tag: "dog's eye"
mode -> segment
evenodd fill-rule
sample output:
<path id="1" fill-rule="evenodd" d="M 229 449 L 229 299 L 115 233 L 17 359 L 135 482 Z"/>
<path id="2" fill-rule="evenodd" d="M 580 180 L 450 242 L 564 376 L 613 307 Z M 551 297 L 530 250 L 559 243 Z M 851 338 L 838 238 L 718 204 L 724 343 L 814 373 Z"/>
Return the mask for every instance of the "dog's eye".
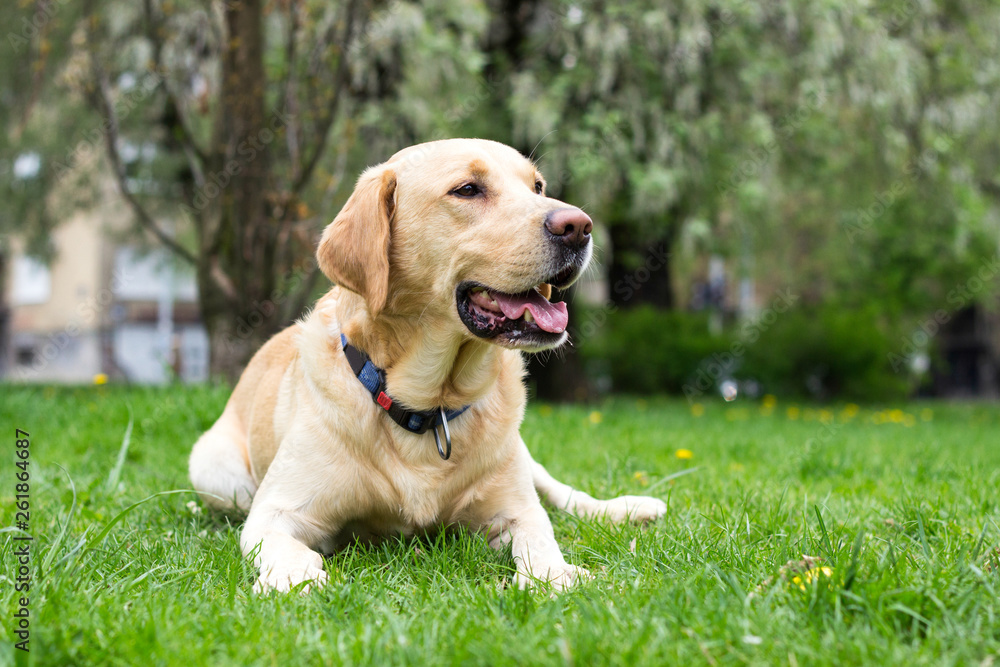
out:
<path id="1" fill-rule="evenodd" d="M 543 181 L 537 180 L 534 185 L 534 189 L 536 194 L 542 194 L 544 188 L 544 184 L 541 182 Z"/>
<path id="2" fill-rule="evenodd" d="M 479 186 L 473 183 L 468 183 L 456 189 L 450 193 L 461 197 L 466 198 L 470 198 L 480 194 L 482 191 Z"/>

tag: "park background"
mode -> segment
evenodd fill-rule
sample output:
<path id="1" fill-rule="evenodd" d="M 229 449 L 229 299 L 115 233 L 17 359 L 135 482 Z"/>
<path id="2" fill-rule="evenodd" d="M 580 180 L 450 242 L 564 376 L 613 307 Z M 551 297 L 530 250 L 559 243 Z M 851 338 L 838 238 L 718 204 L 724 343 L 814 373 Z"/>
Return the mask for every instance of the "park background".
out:
<path id="1" fill-rule="evenodd" d="M 0 605 L 8 619 L 21 604 L 13 588 L 16 538 L 32 535 L 31 647 L 35 664 L 360 664 L 968 664 L 988 667 L 1000 661 L 1000 412 L 997 408 L 1000 349 L 1000 4 L 973 0 L 675 0 L 466 0 L 417 2 L 362 0 L 11 0 L 0 7 L 0 424 L 30 434 L 30 523 L 16 527 L 14 468 L 0 468 Z M 651 526 L 612 526 L 551 511 L 556 535 L 569 560 L 594 572 L 595 581 L 558 596 L 508 588 L 513 563 L 478 536 L 454 533 L 348 549 L 325 560 L 331 584 L 309 596 L 253 596 L 254 573 L 238 547 L 239 524 L 206 513 L 188 488 L 186 461 L 192 442 L 217 418 L 248 355 L 330 288 L 312 258 L 318 235 L 343 204 L 362 169 L 415 142 L 463 135 L 496 139 L 534 157 L 547 177 L 549 194 L 584 208 L 595 219 L 596 262 L 570 294 L 572 346 L 531 359 L 530 400 L 522 433 L 534 456 L 557 477 L 595 496 L 654 495 L 668 502 L 668 515 Z M 0 665 L 24 658 L 6 621 L 0 624 Z"/>
<path id="2" fill-rule="evenodd" d="M 234 378 L 260 343 L 299 317 L 328 286 L 312 258 L 318 234 L 340 209 L 360 171 L 407 145 L 444 137 L 477 136 L 508 143 L 537 160 L 549 180 L 548 194 L 583 207 L 597 221 L 595 266 L 572 294 L 571 348 L 532 361 L 533 389 L 543 399 L 587 399 L 612 391 L 716 395 L 728 380 L 744 394 L 880 401 L 914 395 L 997 397 L 1000 384 L 1000 319 L 997 314 L 1000 232 L 999 8 L 988 2 L 563 2 L 507 1 L 441 3 L 375 2 L 21 2 L 5 3 L 0 154 L 0 294 L 0 369 L 15 381 L 89 381 L 94 375 L 134 383 Z"/>

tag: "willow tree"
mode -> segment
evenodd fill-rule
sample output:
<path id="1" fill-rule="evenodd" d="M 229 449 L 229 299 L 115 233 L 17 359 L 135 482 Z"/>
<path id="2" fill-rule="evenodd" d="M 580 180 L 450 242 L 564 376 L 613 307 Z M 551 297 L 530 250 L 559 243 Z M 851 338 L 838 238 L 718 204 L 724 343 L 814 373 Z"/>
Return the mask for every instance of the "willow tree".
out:
<path id="1" fill-rule="evenodd" d="M 653 250 L 674 251 L 680 238 L 737 260 L 742 272 L 801 287 L 813 301 L 845 295 L 872 296 L 873 281 L 883 276 L 882 298 L 913 311 L 932 305 L 919 297 L 932 283 L 945 288 L 974 267 L 996 242 L 996 110 L 998 106 L 998 46 L 991 36 L 1000 22 L 998 7 L 970 0 L 945 4 L 877 2 L 813 2 L 753 3 L 742 0 L 683 0 L 669 4 L 640 0 L 610 5 L 599 0 L 548 1 L 531 4 L 536 28 L 522 33 L 522 44 L 503 61 L 509 84 L 497 95 L 510 117 L 514 142 L 534 147 L 572 200 L 582 202 L 606 222 L 614 250 L 609 263 L 612 286 L 633 275 Z M 669 309 L 678 301 L 670 268 L 652 273 L 642 290 L 611 290 L 617 303 L 644 301 Z M 860 210 L 879 208 L 879 198 L 901 182 L 903 191 L 868 228 L 849 240 L 848 227 Z"/>
<path id="2" fill-rule="evenodd" d="M 372 8 L 365 0 L 353 0 L 333 6 L 318 2 L 267 3 L 263 0 L 228 0 L 224 3 L 90 0 L 79 6 L 58 2 L 40 30 L 30 35 L 25 49 L 34 71 L 44 73 L 21 106 L 25 131 L 17 144 L 21 153 L 44 156 L 40 177 L 26 180 L 45 193 L 80 178 L 81 171 L 111 177 L 138 230 L 195 270 L 203 319 L 209 332 L 212 372 L 232 376 L 266 337 L 301 310 L 319 272 L 309 261 L 316 223 L 307 202 L 336 124 L 344 112 L 350 84 L 348 51 L 365 33 Z M 44 196 L 29 204 L 40 222 L 57 219 Z M 44 226 L 21 224 L 21 233 L 43 239 Z"/>
<path id="3" fill-rule="evenodd" d="M 587 207 L 609 232 L 610 295 L 620 304 L 646 301 L 668 309 L 679 303 L 674 279 L 688 269 L 681 245 L 739 258 L 742 273 L 801 287 L 807 300 L 877 298 L 911 314 L 929 308 L 988 254 L 1000 201 L 996 153 L 1000 8 L 974 0 L 935 3 L 703 0 L 603 2 L 599 0 L 478 0 L 411 2 L 288 0 L 173 0 L 58 2 L 24 7 L 6 2 L 0 15 L 21 39 L 5 50 L 0 165 L 8 216 L 42 254 L 53 220 L 46 195 L 58 183 L 100 172 L 82 158 L 99 147 L 140 232 L 195 267 L 212 348 L 213 371 L 232 373 L 272 331 L 300 313 L 316 280 L 312 241 L 351 187 L 354 173 L 412 142 L 469 134 L 508 142 L 541 161 L 553 195 Z M 639 268 L 655 253 L 667 266 L 648 273 Z M 644 277 L 642 290 L 613 288 L 636 276 Z M 902 189 L 887 206 L 883 194 L 902 181 Z M 857 212 L 885 210 L 869 223 Z M 15 179 L 15 156 L 26 156 Z"/>
<path id="4" fill-rule="evenodd" d="M 350 190 L 355 172 L 385 156 L 368 144 L 384 104 L 390 106 L 411 56 L 408 49 L 382 49 L 404 42 L 421 50 L 431 65 L 424 75 L 440 71 L 434 48 L 461 55 L 463 23 L 455 6 L 428 7 L 426 13 L 415 5 L 359 0 L 329 3 L 318 0 L 228 0 L 219 3 L 190 0 L 90 0 L 82 4 L 57 2 L 18 44 L 19 57 L 31 67 L 10 69 L 2 91 L 13 104 L 4 112 L 10 153 L 31 156 L 41 167 L 28 178 L 7 179 L 5 184 L 18 199 L 15 231 L 33 240 L 33 252 L 45 255 L 47 232 L 66 209 L 53 210 L 50 194 L 72 180 L 74 192 L 90 193 L 108 173 L 131 213 L 137 232 L 195 270 L 203 319 L 209 332 L 212 373 L 234 376 L 256 348 L 276 330 L 298 316 L 307 305 L 320 275 L 312 258 L 317 234 Z M 6 3 L 2 12 L 14 25 L 35 7 L 16 9 Z M 3 161 L 10 175 L 14 160 Z"/>

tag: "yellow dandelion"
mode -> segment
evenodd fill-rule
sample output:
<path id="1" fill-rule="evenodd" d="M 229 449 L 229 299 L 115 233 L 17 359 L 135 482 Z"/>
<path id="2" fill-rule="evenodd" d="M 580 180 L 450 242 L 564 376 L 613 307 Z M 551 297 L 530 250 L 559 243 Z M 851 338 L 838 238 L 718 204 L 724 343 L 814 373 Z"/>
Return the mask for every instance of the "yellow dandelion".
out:
<path id="1" fill-rule="evenodd" d="M 696 403 L 691 406 L 691 414 L 695 417 L 701 417 L 704 413 L 704 407 L 701 403 Z"/>
<path id="2" fill-rule="evenodd" d="M 768 394 L 763 397 L 762 401 L 762 405 L 766 408 L 772 408 L 776 406 L 777 400 L 775 396 L 770 394 Z"/>
<path id="3" fill-rule="evenodd" d="M 597 411 L 592 411 L 589 415 L 589 422 L 594 425 L 601 423 L 603 417 L 601 412 Z"/>
<path id="4" fill-rule="evenodd" d="M 852 418 L 858 414 L 860 408 L 857 404 L 849 403 L 844 406 L 842 414 L 848 418 Z"/>
<path id="5" fill-rule="evenodd" d="M 933 411 L 928 408 L 923 408 L 920 413 L 920 419 L 925 422 L 930 422 L 933 418 Z"/>
<path id="6" fill-rule="evenodd" d="M 786 410 L 786 415 L 788 419 L 793 420 L 798 420 L 800 415 L 800 410 L 797 406 L 789 406 Z"/>
<path id="7" fill-rule="evenodd" d="M 539 412 L 540 416 L 544 417 L 548 417 L 553 414 L 553 410 L 552 406 L 546 404 L 539 407 Z"/>
<path id="8" fill-rule="evenodd" d="M 681 460 L 688 460 L 692 459 L 694 455 L 692 451 L 688 449 L 678 449 L 675 453 L 676 457 Z"/>
<path id="9" fill-rule="evenodd" d="M 894 409 L 888 412 L 888 418 L 890 422 L 897 423 L 903 423 L 905 415 L 903 411 L 899 409 Z"/>
<path id="10" fill-rule="evenodd" d="M 830 410 L 822 409 L 819 413 L 819 420 L 823 423 L 829 423 L 833 421 L 833 414 Z"/>
<path id="11" fill-rule="evenodd" d="M 633 474 L 633 480 L 637 482 L 642 486 L 648 486 L 649 482 L 648 474 L 644 471 L 638 471 Z"/>
<path id="12" fill-rule="evenodd" d="M 93 384 L 98 385 L 102 385 L 107 384 L 109 377 L 103 373 L 99 373 L 93 376 Z"/>
<path id="13" fill-rule="evenodd" d="M 832 577 L 832 568 L 825 566 L 816 568 L 812 568 L 799 575 L 792 578 L 792 583 L 798 586 L 802 591 L 806 591 L 806 586 L 816 580 L 822 575 L 828 578 Z"/>

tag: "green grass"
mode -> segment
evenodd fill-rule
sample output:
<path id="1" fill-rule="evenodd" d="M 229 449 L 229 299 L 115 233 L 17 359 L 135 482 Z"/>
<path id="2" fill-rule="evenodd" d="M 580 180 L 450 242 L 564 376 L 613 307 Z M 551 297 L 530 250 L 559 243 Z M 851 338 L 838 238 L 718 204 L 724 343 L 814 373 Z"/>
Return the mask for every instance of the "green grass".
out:
<path id="1" fill-rule="evenodd" d="M 705 404 L 699 416 L 683 401 L 619 399 L 594 407 L 531 407 L 522 431 L 535 456 L 557 477 L 599 496 L 649 492 L 669 502 L 668 517 L 644 528 L 580 521 L 552 511 L 556 535 L 569 559 L 594 571 L 594 580 L 560 596 L 502 588 L 513 568 L 509 556 L 492 552 L 481 537 L 467 534 L 349 549 L 326 560 L 332 581 L 312 595 L 257 597 L 250 592 L 255 574 L 238 552 L 238 527 L 190 508 L 191 494 L 154 495 L 187 486 L 186 459 L 193 441 L 218 415 L 228 393 L 222 388 L 129 389 L 118 387 L 63 389 L 0 387 L 4 427 L 3 526 L 14 523 L 14 428 L 31 433 L 31 520 L 35 581 L 31 593 L 33 661 L 43 665 L 542 664 L 929 664 L 1000 664 L 1000 572 L 988 556 L 1000 543 L 1000 412 L 995 405 L 907 404 L 898 412 L 815 406 L 762 408 L 759 403 Z M 9 620 L 16 604 L 12 531 L 0 536 L 4 623 L 0 624 L 0 665 L 15 659 Z M 799 587 L 780 574 L 782 566 L 805 555 L 822 557 L 830 572 Z M 131 413 L 135 421 L 122 467 L 114 472 Z M 692 451 L 689 461 L 676 457 L 678 448 Z"/>

